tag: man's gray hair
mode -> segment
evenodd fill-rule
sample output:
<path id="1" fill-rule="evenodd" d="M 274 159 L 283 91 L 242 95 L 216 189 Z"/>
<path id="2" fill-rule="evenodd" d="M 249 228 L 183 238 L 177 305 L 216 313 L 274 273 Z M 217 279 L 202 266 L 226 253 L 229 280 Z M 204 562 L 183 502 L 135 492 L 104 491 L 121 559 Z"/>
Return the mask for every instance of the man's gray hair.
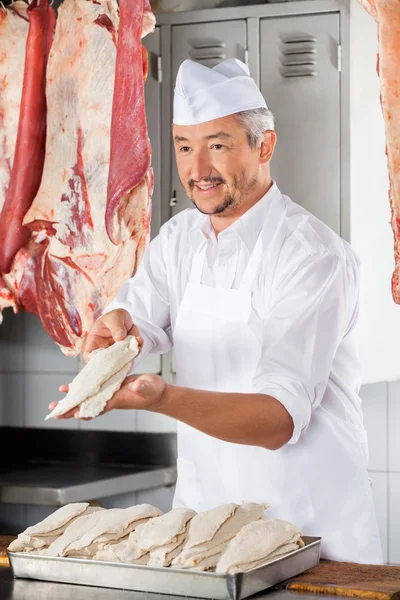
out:
<path id="1" fill-rule="evenodd" d="M 268 130 L 274 130 L 274 118 L 272 112 L 268 109 L 264 107 L 242 111 L 235 114 L 237 121 L 245 128 L 249 144 L 251 148 L 254 148 L 264 140 L 264 132 Z"/>

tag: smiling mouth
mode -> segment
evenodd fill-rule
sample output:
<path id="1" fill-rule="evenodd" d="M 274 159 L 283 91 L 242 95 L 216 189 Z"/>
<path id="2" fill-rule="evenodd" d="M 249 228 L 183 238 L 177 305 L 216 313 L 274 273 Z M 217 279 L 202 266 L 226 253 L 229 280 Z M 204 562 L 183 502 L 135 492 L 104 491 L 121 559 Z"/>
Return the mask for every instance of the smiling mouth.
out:
<path id="1" fill-rule="evenodd" d="M 195 186 L 198 191 L 202 193 L 206 193 L 216 189 L 217 187 L 221 185 L 221 183 L 217 183 L 213 184 L 208 184 L 203 186 L 197 185 L 199 184 L 195 185 Z"/>

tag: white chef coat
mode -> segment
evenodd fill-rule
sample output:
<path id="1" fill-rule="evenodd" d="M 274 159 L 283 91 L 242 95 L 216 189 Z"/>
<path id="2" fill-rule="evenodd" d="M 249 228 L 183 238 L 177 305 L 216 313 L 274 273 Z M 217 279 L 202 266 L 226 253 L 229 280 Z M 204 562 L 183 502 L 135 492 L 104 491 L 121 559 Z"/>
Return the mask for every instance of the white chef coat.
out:
<path id="1" fill-rule="evenodd" d="M 254 320 L 254 331 L 262 343 L 262 351 L 253 381 L 253 392 L 269 394 L 281 402 L 293 418 L 294 432 L 289 444 L 296 443 L 309 424 L 312 410 L 320 404 L 338 418 L 362 428 L 363 421 L 359 391 L 362 375 L 356 350 L 355 330 L 359 301 L 359 260 L 350 245 L 310 213 L 284 195 L 285 215 L 280 221 L 256 276 L 255 288 L 252 297 L 252 307 L 258 318 Z M 208 245 L 201 283 L 210 286 L 237 289 L 264 221 L 275 217 L 271 208 L 275 196 L 282 195 L 274 181 L 267 194 L 232 225 L 215 237 L 209 217 L 194 209 L 184 210 L 162 226 L 159 234 L 148 246 L 135 276 L 127 281 L 114 301 L 109 304 L 106 312 L 116 308 L 124 308 L 130 312 L 144 340 L 140 361 L 150 352 L 163 354 L 173 347 L 172 332 L 187 283 L 194 254 L 206 239 Z M 366 465 L 369 458 L 366 441 L 363 449 Z"/>
<path id="2" fill-rule="evenodd" d="M 383 560 L 375 511 L 367 474 L 368 451 L 359 395 L 361 375 L 354 339 L 358 310 L 359 261 L 349 245 L 315 217 L 282 195 L 274 182 L 267 195 L 215 239 L 209 218 L 194 210 L 186 210 L 163 226 L 158 237 L 148 246 L 136 276 L 126 283 L 109 309 L 120 307 L 130 312 L 145 341 L 141 359 L 148 351 L 164 353 L 175 343 L 178 385 L 223 392 L 264 393 L 280 400 L 292 417 L 295 431 L 288 443 L 276 451 L 219 440 L 183 423 L 178 422 L 178 478 L 173 507 L 186 506 L 202 511 L 226 502 L 270 502 L 269 516 L 293 522 L 306 535 L 322 536 L 321 558 L 381 564 Z"/>

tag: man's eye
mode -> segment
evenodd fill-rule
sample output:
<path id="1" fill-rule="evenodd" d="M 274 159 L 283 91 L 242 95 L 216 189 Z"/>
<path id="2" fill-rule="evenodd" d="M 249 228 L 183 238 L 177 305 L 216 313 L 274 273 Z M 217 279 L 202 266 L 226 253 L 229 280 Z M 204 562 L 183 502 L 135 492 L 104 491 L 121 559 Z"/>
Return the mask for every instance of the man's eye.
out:
<path id="1" fill-rule="evenodd" d="M 214 144 L 213 147 L 214 149 L 219 150 L 225 147 L 221 144 Z"/>
<path id="2" fill-rule="evenodd" d="M 191 149 L 190 148 L 186 146 L 180 148 L 180 152 L 186 153 L 187 152 Z"/>

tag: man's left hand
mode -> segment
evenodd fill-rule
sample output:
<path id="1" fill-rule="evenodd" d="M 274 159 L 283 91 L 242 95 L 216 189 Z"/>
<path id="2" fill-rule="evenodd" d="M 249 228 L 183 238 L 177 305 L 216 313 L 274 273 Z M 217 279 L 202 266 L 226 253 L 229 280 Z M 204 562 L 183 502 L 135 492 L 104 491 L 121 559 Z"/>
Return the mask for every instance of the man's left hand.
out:
<path id="1" fill-rule="evenodd" d="M 167 386 L 166 382 L 159 375 L 151 374 L 144 374 L 139 376 L 133 376 L 126 378 L 121 387 L 114 395 L 107 404 L 104 412 L 114 409 L 137 409 L 156 410 L 161 404 L 163 398 L 166 392 Z"/>
<path id="2" fill-rule="evenodd" d="M 144 409 L 152 411 L 156 411 L 161 404 L 166 392 L 167 386 L 166 382 L 158 375 L 152 374 L 145 374 L 138 376 L 131 376 L 126 378 L 121 387 L 107 403 L 105 408 L 101 414 L 108 412 L 113 409 Z M 78 406 L 57 418 L 61 419 L 77 417 L 80 407 Z M 59 388 L 60 392 L 68 392 L 68 386 L 64 385 Z M 53 410 L 58 402 L 52 402 L 49 406 L 49 410 Z M 86 421 L 92 419 L 82 419 Z"/>

